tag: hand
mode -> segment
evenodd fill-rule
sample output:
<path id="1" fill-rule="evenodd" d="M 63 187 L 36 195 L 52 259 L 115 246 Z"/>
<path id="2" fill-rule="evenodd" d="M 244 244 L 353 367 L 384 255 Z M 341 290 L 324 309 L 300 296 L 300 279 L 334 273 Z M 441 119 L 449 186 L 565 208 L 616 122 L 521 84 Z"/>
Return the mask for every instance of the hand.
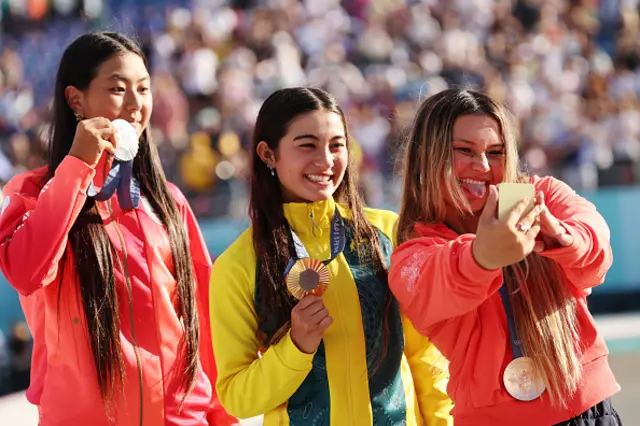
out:
<path id="1" fill-rule="evenodd" d="M 492 184 L 489 189 L 489 196 L 479 219 L 476 235 L 472 247 L 472 253 L 477 263 L 485 269 L 493 270 L 519 262 L 534 250 L 537 235 L 540 231 L 540 225 L 538 219 L 542 209 L 540 205 L 536 205 L 529 213 L 523 215 L 531 200 L 525 199 L 518 203 L 502 221 L 495 217 L 498 200 L 498 190 Z"/>
<path id="2" fill-rule="evenodd" d="M 314 352 L 318 347 L 322 339 L 324 333 L 333 321 L 323 303 L 321 298 L 313 295 L 307 295 L 298 302 L 291 312 L 291 339 L 300 351 L 309 354 Z"/>
<path id="3" fill-rule="evenodd" d="M 97 117 L 80 121 L 77 126 L 75 135 L 69 155 L 76 157 L 83 161 L 91 167 L 95 167 L 100 159 L 104 150 L 114 154 L 116 141 L 115 134 L 115 129 L 112 125 L 110 120 L 102 117 Z"/>
<path id="4" fill-rule="evenodd" d="M 542 241 L 537 241 L 534 251 L 539 252 L 550 249 L 562 247 L 567 247 L 573 244 L 574 238 L 566 230 L 559 220 L 553 216 L 544 203 L 544 194 L 540 191 L 536 197 L 536 203 L 542 207 L 542 210 L 540 216 L 540 226 L 541 224 L 540 234 Z"/>

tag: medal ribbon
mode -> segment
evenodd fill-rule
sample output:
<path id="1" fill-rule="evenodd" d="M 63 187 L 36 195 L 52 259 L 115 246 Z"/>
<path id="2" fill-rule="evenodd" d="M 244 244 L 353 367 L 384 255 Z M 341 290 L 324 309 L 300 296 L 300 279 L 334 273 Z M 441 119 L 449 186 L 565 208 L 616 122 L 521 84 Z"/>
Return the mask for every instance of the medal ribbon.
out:
<path id="1" fill-rule="evenodd" d="M 138 180 L 133 175 L 133 160 L 125 161 L 114 159 L 113 164 L 105 180 L 104 184 L 100 190 L 96 189 L 92 181 L 87 191 L 87 195 L 98 201 L 105 201 L 111 198 L 116 190 L 119 204 L 122 209 L 127 210 L 138 208 L 140 199 L 140 185 Z"/>
<path id="2" fill-rule="evenodd" d="M 511 345 L 514 359 L 519 358 L 524 356 L 517 334 L 516 328 L 511 306 L 507 287 L 505 282 L 500 288 L 500 292 L 508 324 Z"/>
<path id="3" fill-rule="evenodd" d="M 344 221 L 336 207 L 331 223 L 331 232 L 330 236 L 331 248 L 331 258 L 321 262 L 326 266 L 341 253 L 342 253 L 346 244 L 346 234 Z M 310 257 L 302 242 L 293 229 L 289 228 L 293 242 L 295 253 L 295 255 L 290 259 L 284 274 L 285 278 L 295 264 L 297 260 Z"/>

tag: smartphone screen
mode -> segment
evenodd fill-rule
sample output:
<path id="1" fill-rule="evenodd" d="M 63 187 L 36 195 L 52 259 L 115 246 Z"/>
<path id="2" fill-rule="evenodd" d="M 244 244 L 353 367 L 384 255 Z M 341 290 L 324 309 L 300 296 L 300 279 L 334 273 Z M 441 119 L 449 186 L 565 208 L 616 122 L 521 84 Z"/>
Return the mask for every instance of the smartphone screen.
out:
<path id="1" fill-rule="evenodd" d="M 497 186 L 499 194 L 498 205 L 498 216 L 499 220 L 503 220 L 518 203 L 525 198 L 530 198 L 530 203 L 523 215 L 529 212 L 534 207 L 535 201 L 535 189 L 534 185 L 526 183 L 502 183 Z"/>

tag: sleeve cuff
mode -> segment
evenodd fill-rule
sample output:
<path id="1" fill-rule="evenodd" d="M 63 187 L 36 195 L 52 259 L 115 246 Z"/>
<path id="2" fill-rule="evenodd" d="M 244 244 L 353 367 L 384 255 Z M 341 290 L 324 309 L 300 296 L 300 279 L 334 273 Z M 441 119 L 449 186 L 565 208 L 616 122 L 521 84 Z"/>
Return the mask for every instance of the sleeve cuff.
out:
<path id="1" fill-rule="evenodd" d="M 486 269 L 479 265 L 472 253 L 473 238 L 461 247 L 458 265 L 459 270 L 467 280 L 477 283 L 485 283 L 493 281 L 497 277 L 502 274 L 502 268 L 491 270 Z"/>
<path id="2" fill-rule="evenodd" d="M 272 348 L 283 365 L 292 370 L 299 371 L 309 371 L 312 367 L 312 363 L 315 353 L 307 354 L 299 350 L 293 342 L 290 335 L 290 331 Z"/>

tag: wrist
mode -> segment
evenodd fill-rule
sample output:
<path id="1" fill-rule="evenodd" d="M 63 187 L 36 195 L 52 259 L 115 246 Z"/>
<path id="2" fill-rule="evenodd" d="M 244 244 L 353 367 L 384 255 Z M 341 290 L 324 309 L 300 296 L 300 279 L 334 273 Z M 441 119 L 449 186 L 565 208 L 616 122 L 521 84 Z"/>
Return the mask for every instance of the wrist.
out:
<path id="1" fill-rule="evenodd" d="M 291 334 L 291 340 L 297 349 L 301 352 L 305 354 L 313 354 L 315 351 L 315 349 L 311 349 L 306 347 L 306 346 L 299 343 L 298 340 L 292 332 Z"/>
<path id="2" fill-rule="evenodd" d="M 500 265 L 494 265 L 488 260 L 483 258 L 482 254 L 484 251 L 481 246 L 477 243 L 477 239 L 473 240 L 471 249 L 472 255 L 476 263 L 482 268 L 486 270 L 495 270 L 500 268 Z"/>

